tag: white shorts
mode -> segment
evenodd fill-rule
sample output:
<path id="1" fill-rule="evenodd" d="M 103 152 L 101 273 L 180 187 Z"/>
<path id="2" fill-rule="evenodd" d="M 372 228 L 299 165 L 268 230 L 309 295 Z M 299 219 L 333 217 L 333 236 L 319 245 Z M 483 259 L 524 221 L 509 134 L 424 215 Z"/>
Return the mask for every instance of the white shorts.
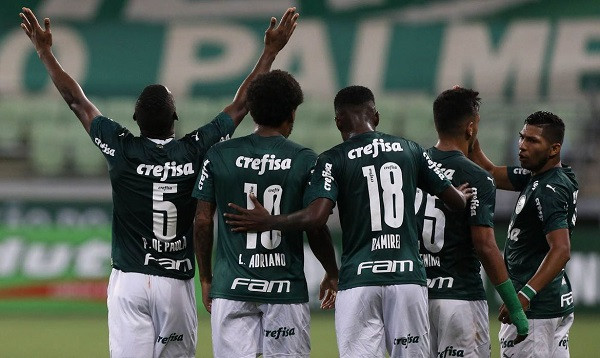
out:
<path id="1" fill-rule="evenodd" d="M 403 285 L 377 286 L 370 286 L 360 287 L 339 291 L 336 299 L 335 322 L 339 353 L 342 358 L 351 357 L 384 357 L 387 350 L 392 358 L 401 357 L 414 358 L 429 357 L 429 326 L 427 310 L 427 287 L 411 284 Z"/>
<path id="2" fill-rule="evenodd" d="M 569 330 L 574 320 L 574 314 L 572 313 L 567 316 L 547 319 L 528 319 L 529 325 L 529 334 L 524 341 L 514 346 L 513 340 L 516 336 L 516 326 L 502 323 L 499 335 L 501 356 L 515 358 L 540 358 L 544 357 L 563 358 L 567 358 L 570 356 L 568 347 L 569 335 Z"/>
<path id="3" fill-rule="evenodd" d="M 119 270 L 113 269 L 110 275 L 107 300 L 110 356 L 114 358 L 183 357 L 194 357 L 196 352 L 197 332 L 197 316 L 194 285 L 193 279 L 183 280 L 131 272 L 123 272 Z"/>
<path id="4" fill-rule="evenodd" d="M 211 326 L 214 358 L 254 358 L 261 354 L 266 358 L 285 357 L 291 357 L 308 358 L 310 354 L 310 311 L 307 303 L 291 304 L 275 304 L 257 303 L 216 298 L 212 300 Z"/>
<path id="5" fill-rule="evenodd" d="M 431 357 L 445 357 L 460 356 L 478 358 L 490 358 L 491 350 L 489 332 L 488 302 L 483 300 L 474 301 L 443 299 L 429 299 L 429 313 L 431 348 Z"/>

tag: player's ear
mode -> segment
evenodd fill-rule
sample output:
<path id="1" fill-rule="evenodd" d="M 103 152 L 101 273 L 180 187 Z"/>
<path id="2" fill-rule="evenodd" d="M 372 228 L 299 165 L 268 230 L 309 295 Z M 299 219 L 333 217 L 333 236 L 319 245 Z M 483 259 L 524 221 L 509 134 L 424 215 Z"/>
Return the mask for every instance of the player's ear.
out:
<path id="1" fill-rule="evenodd" d="M 373 122 L 374 127 L 377 127 L 379 123 L 380 119 L 380 116 L 378 111 L 375 111 Z"/>
<path id="2" fill-rule="evenodd" d="M 136 114 L 134 113 L 132 117 L 134 121 L 138 122 L 137 121 Z"/>
<path id="3" fill-rule="evenodd" d="M 553 143 L 550 148 L 550 152 L 549 156 L 552 157 L 556 156 L 560 154 L 560 152 L 562 145 L 559 143 Z"/>
<path id="4" fill-rule="evenodd" d="M 178 120 L 178 116 L 176 112 L 173 112 L 173 118 L 174 120 Z"/>

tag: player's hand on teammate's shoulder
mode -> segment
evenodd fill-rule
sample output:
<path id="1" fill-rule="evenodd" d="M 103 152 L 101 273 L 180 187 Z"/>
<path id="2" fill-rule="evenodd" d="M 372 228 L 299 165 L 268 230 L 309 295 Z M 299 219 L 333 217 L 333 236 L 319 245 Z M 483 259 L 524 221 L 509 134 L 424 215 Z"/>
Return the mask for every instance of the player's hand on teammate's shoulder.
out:
<path id="1" fill-rule="evenodd" d="M 50 18 L 44 18 L 44 25 L 45 29 L 42 29 L 34 13 L 29 8 L 23 7 L 22 11 L 19 15 L 22 20 L 21 27 L 32 42 L 38 54 L 42 51 L 49 49 L 52 45 L 52 36 L 50 26 Z"/>
<path id="2" fill-rule="evenodd" d="M 236 232 L 255 231 L 266 231 L 270 229 L 268 220 L 270 216 L 269 212 L 264 208 L 253 194 L 249 194 L 250 199 L 254 205 L 254 209 L 247 209 L 233 203 L 229 203 L 228 206 L 238 212 L 237 214 L 233 213 L 223 213 L 226 218 L 226 223 L 232 226 L 232 231 Z"/>
<path id="3" fill-rule="evenodd" d="M 280 51 L 287 43 L 297 25 L 297 20 L 299 16 L 294 6 L 286 10 L 281 19 L 279 25 L 275 26 L 277 23 L 277 19 L 272 16 L 269 28 L 265 32 L 265 39 L 264 37 L 265 47 L 269 48 L 276 52 Z"/>
<path id="4" fill-rule="evenodd" d="M 469 186 L 469 183 L 464 183 L 455 188 L 460 192 L 461 192 L 465 199 L 467 201 L 471 199 L 473 195 L 473 188 Z"/>

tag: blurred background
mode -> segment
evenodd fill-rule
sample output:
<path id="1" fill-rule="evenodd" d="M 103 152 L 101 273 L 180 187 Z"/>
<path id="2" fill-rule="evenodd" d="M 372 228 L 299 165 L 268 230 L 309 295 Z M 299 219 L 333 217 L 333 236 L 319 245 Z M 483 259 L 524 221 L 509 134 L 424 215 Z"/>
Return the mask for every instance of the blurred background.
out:
<path id="1" fill-rule="evenodd" d="M 574 168 L 580 183 L 577 226 L 572 237 L 572 255 L 567 267 L 573 287 L 577 316 L 572 333 L 571 356 L 593 357 L 600 347 L 593 338 L 600 334 L 600 0 L 86 0 L 0 1 L 0 333 L 0 357 L 108 356 L 105 310 L 106 287 L 110 264 L 111 191 L 104 159 L 56 91 L 19 24 L 20 7 L 31 7 L 39 18 L 51 17 L 55 53 L 62 65 L 81 85 L 103 114 L 140 133 L 132 119 L 135 100 L 146 84 L 163 83 L 174 93 L 179 115 L 176 132 L 180 136 L 211 120 L 232 99 L 236 89 L 254 65 L 262 49 L 263 36 L 271 15 L 279 18 L 288 6 L 296 6 L 301 15 L 296 32 L 273 66 L 289 71 L 299 80 L 306 98 L 298 111 L 291 139 L 320 152 L 342 141 L 333 123 L 333 97 L 340 88 L 357 83 L 373 89 L 381 116 L 380 130 L 415 140 L 425 148 L 435 144 L 431 104 L 438 93 L 457 84 L 479 90 L 482 100 L 479 137 L 484 151 L 498 164 L 517 164 L 517 136 L 527 115 L 537 110 L 549 110 L 561 116 L 567 127 L 562 160 Z M 314 322 L 313 357 L 335 356 L 332 314 L 320 314 Z M 501 249 L 504 245 L 507 223 L 516 199 L 515 193 L 497 192 L 496 236 Z M 313 300 L 323 271 L 313 255 L 306 251 L 306 271 Z M 207 314 L 200 308 L 199 356 L 211 356 Z M 335 213 L 329 222 L 339 251 L 339 224 Z M 253 126 L 249 115 L 235 135 L 249 134 Z M 498 305 L 492 289 L 490 293 L 491 319 Z M 492 326 L 492 343 L 498 326 Z"/>

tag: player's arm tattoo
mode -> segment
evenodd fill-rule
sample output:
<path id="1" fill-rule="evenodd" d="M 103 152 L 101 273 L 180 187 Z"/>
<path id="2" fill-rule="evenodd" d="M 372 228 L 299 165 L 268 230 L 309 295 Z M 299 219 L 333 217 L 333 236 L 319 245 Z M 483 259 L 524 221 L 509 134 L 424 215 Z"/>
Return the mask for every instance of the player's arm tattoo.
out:
<path id="1" fill-rule="evenodd" d="M 212 280 L 212 265 L 211 261 L 212 257 L 213 239 L 213 226 L 214 228 L 213 218 L 216 208 L 216 204 L 215 203 L 198 200 L 194 223 L 194 247 L 198 266 L 200 281 L 210 283 Z"/>

